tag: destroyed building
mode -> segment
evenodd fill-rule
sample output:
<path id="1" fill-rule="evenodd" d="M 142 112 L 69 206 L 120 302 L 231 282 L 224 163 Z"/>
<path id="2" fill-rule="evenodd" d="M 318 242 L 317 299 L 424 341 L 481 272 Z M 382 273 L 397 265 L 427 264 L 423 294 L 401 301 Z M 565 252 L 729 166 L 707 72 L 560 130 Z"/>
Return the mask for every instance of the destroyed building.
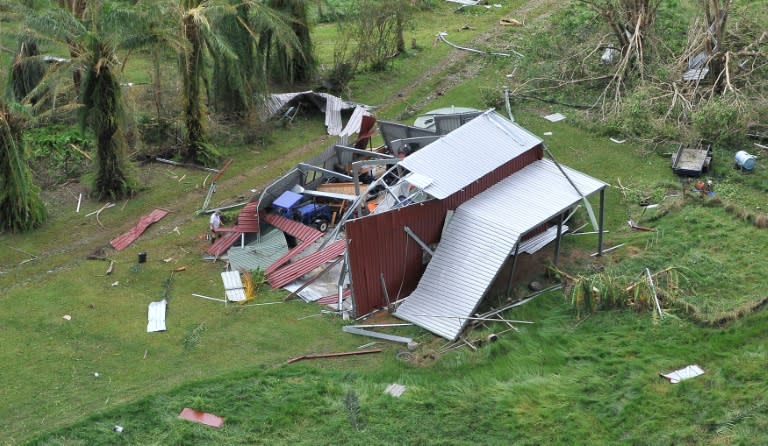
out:
<path id="1" fill-rule="evenodd" d="M 352 125 L 360 129 L 358 139 L 348 144 L 344 137 L 321 154 L 297 166 L 271 184 L 244 209 L 230 233 L 207 251 L 214 256 L 227 256 L 233 269 L 263 269 L 268 282 L 275 288 L 285 287 L 299 295 L 321 276 L 327 276 L 333 288 L 304 299 L 333 304 L 336 310 L 356 318 L 384 308 L 393 310 L 393 314 L 450 341 L 459 337 L 506 264 L 515 262 L 520 254 L 537 250 L 554 241 L 556 256 L 566 221 L 580 204 L 587 206 L 598 236 L 598 253 L 602 252 L 604 190 L 608 184 L 556 162 L 538 137 L 492 110 L 434 115 L 429 128 L 382 121 L 377 123 L 385 144 L 377 148 L 369 147 L 375 118 L 363 111 Z M 287 213 L 284 208 L 302 200 L 331 208 L 328 225 L 315 225 L 296 210 Z M 586 198 L 598 192 L 600 204 L 596 218 Z"/>

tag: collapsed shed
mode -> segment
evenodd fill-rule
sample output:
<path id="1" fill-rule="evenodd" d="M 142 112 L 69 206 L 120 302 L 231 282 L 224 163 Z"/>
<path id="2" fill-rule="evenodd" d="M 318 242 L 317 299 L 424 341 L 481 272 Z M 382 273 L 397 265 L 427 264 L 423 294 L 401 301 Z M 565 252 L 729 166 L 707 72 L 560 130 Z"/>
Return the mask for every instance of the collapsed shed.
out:
<path id="1" fill-rule="evenodd" d="M 350 311 L 356 318 L 398 302 L 394 315 L 450 340 L 458 338 L 506 264 L 511 262 L 513 271 L 519 254 L 527 250 L 535 250 L 555 240 L 555 257 L 566 219 L 581 202 L 590 209 L 587 197 L 599 192 L 598 253 L 602 252 L 604 190 L 608 184 L 545 157 L 546 149 L 541 139 L 492 110 L 454 118 L 457 127 L 432 130 L 382 121 L 378 125 L 385 142 L 384 150 L 367 150 L 336 144 L 306 163 L 302 163 L 266 188 L 260 196 L 255 212 L 268 213 L 272 202 L 287 190 L 317 198 L 332 198 L 343 203 L 334 214 L 333 230 L 321 237 L 309 237 L 266 270 L 273 286 L 280 287 L 342 256 L 344 260 L 338 278 L 338 298 L 329 300 L 338 304 L 338 311 Z M 361 181 L 361 168 L 380 166 L 379 173 Z M 272 216 L 259 219 L 286 230 L 288 224 Z M 347 190 L 345 194 L 322 191 L 325 185 L 333 185 L 332 190 Z M 316 251 L 300 258 L 299 251 Z"/>
<path id="2" fill-rule="evenodd" d="M 397 163 L 409 172 L 404 178 L 411 188 L 425 193 L 430 199 L 387 211 L 349 220 L 345 225 L 355 313 L 361 315 L 387 305 L 387 300 L 404 300 L 393 314 L 452 341 L 458 336 L 506 261 L 515 254 L 520 243 L 545 231 L 553 220 L 557 221 L 587 196 L 601 191 L 600 222 L 602 227 L 603 190 L 608 184 L 544 158 L 543 140 L 493 111 L 488 111 Z M 428 246 L 438 245 L 427 264 L 422 250 L 409 233 L 410 232 Z"/>

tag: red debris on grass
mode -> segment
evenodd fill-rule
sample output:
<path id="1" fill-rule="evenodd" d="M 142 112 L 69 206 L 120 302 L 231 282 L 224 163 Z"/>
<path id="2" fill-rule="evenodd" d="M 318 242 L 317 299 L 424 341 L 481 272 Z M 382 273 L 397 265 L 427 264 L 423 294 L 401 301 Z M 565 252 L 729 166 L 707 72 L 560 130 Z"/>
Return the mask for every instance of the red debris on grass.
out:
<path id="1" fill-rule="evenodd" d="M 139 237 L 146 229 L 151 224 L 161 219 L 169 213 L 169 211 L 162 209 L 154 209 L 151 213 L 141 217 L 135 227 L 123 234 L 113 239 L 110 243 L 112 247 L 119 251 L 123 250 Z"/>
<path id="2" fill-rule="evenodd" d="M 220 428 L 224 422 L 224 418 L 208 413 L 199 411 L 189 408 L 184 408 L 181 412 L 178 417 L 186 420 L 203 424 L 217 428 Z"/>

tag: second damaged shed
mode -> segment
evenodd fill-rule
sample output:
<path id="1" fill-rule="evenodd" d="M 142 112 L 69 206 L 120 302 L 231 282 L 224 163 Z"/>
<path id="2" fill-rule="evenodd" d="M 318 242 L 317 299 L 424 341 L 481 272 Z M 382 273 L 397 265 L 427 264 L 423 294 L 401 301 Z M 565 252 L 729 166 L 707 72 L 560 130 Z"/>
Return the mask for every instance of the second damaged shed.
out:
<path id="1" fill-rule="evenodd" d="M 495 112 L 488 111 L 400 161 L 398 166 L 408 172 L 403 178 L 408 184 L 410 196 L 423 195 L 427 200 L 414 203 L 407 197 L 400 197 L 401 203 L 390 210 L 347 221 L 345 225 L 355 313 L 359 316 L 398 300 L 404 299 L 394 314 L 452 341 L 459 335 L 508 258 L 516 254 L 519 243 L 542 233 L 587 196 L 600 191 L 602 216 L 602 192 L 607 184 L 544 158 L 544 147 L 541 139 Z M 427 254 L 437 244 L 432 256 Z"/>

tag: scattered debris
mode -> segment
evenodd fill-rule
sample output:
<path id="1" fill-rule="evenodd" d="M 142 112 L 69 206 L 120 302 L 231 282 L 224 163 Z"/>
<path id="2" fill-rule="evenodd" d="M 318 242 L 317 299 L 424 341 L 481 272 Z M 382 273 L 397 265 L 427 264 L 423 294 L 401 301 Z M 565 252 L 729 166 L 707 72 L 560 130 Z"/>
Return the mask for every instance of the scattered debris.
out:
<path id="1" fill-rule="evenodd" d="M 215 298 L 203 295 L 193 293 L 192 295 L 196 297 L 202 298 L 214 301 L 226 303 L 226 299 L 223 299 Z"/>
<path id="2" fill-rule="evenodd" d="M 704 370 L 699 367 L 701 366 L 694 364 L 665 374 L 660 372 L 660 376 L 665 378 L 669 380 L 671 384 L 676 384 L 684 380 L 690 379 L 704 374 Z"/>
<path id="3" fill-rule="evenodd" d="M 501 19 L 500 20 L 500 25 L 509 26 L 523 26 L 524 24 L 518 20 L 509 17 L 505 17 Z"/>
<path id="4" fill-rule="evenodd" d="M 119 281 L 116 281 L 112 283 L 111 286 L 114 287 L 118 286 L 119 285 Z"/>
<path id="5" fill-rule="evenodd" d="M 610 252 L 623 246 L 624 246 L 624 243 L 621 244 L 617 245 L 616 245 L 612 247 L 602 250 L 602 253 L 603 254 Z M 598 256 L 600 254 L 601 254 L 600 252 L 596 252 L 590 255 L 592 257 Z"/>
<path id="6" fill-rule="evenodd" d="M 105 273 L 105 275 L 111 275 L 114 269 L 115 262 L 114 260 L 110 260 L 110 263 L 108 268 Z"/>
<path id="7" fill-rule="evenodd" d="M 159 301 L 150 303 L 148 309 L 148 318 L 147 333 L 151 332 L 166 331 L 165 314 L 166 314 L 167 300 L 165 299 Z"/>
<path id="8" fill-rule="evenodd" d="M 626 140 L 620 140 L 610 137 L 612 138 L 609 138 L 611 141 L 617 144 L 622 144 L 626 142 Z"/>
<path id="9" fill-rule="evenodd" d="M 71 315 L 67 314 L 66 313 L 63 317 L 62 315 L 62 319 L 69 321 L 72 319 Z"/>
<path id="10" fill-rule="evenodd" d="M 479 54 L 497 56 L 510 57 L 512 54 L 496 52 L 489 51 L 485 51 L 459 46 L 448 41 L 448 40 L 444 37 L 448 35 L 447 32 L 440 32 L 436 35 L 436 39 L 445 43 L 457 49 L 471 52 Z M 512 50 L 515 55 L 521 58 L 525 57 L 520 53 L 516 51 Z"/>
<path id="11" fill-rule="evenodd" d="M 113 427 L 113 431 L 118 433 L 122 433 L 124 428 L 122 426 L 118 425 L 114 425 Z"/>
<path id="12" fill-rule="evenodd" d="M 95 376 L 96 378 L 100 377 L 100 373 L 98 372 L 94 372 L 93 376 L 94 374 L 94 378 Z"/>
<path id="13" fill-rule="evenodd" d="M 552 136 L 553 134 L 553 132 L 549 131 L 545 132 L 542 134 L 545 136 Z"/>
<path id="14" fill-rule="evenodd" d="M 551 114 L 544 116 L 544 120 L 545 119 L 551 122 L 557 122 L 567 119 L 565 118 L 567 117 L 560 113 L 553 113 L 555 114 Z"/>
<path id="15" fill-rule="evenodd" d="M 82 199 L 82 193 L 79 194 L 76 210 L 76 213 L 79 213 L 81 205 Z"/>
<path id="16" fill-rule="evenodd" d="M 628 222 L 629 227 L 632 229 L 651 232 L 652 231 L 656 231 L 656 229 L 642 226 L 638 225 L 635 221 L 630 219 Z"/>
<path id="17" fill-rule="evenodd" d="M 224 422 L 224 418 L 219 416 L 204 412 L 199 411 L 189 408 L 184 408 L 178 416 L 178 418 L 207 425 L 216 428 L 220 428 Z"/>
<path id="18" fill-rule="evenodd" d="M 393 396 L 398 398 L 405 392 L 406 388 L 406 386 L 400 384 L 394 383 L 387 385 L 385 392 Z"/>
<path id="19" fill-rule="evenodd" d="M 308 359 L 316 359 L 336 357 L 350 356 L 368 354 L 374 353 L 378 353 L 382 351 L 382 349 L 368 349 L 366 350 L 360 350 L 348 352 L 325 353 L 315 354 L 309 354 L 296 357 L 289 359 L 286 363 L 288 364 Z"/>

